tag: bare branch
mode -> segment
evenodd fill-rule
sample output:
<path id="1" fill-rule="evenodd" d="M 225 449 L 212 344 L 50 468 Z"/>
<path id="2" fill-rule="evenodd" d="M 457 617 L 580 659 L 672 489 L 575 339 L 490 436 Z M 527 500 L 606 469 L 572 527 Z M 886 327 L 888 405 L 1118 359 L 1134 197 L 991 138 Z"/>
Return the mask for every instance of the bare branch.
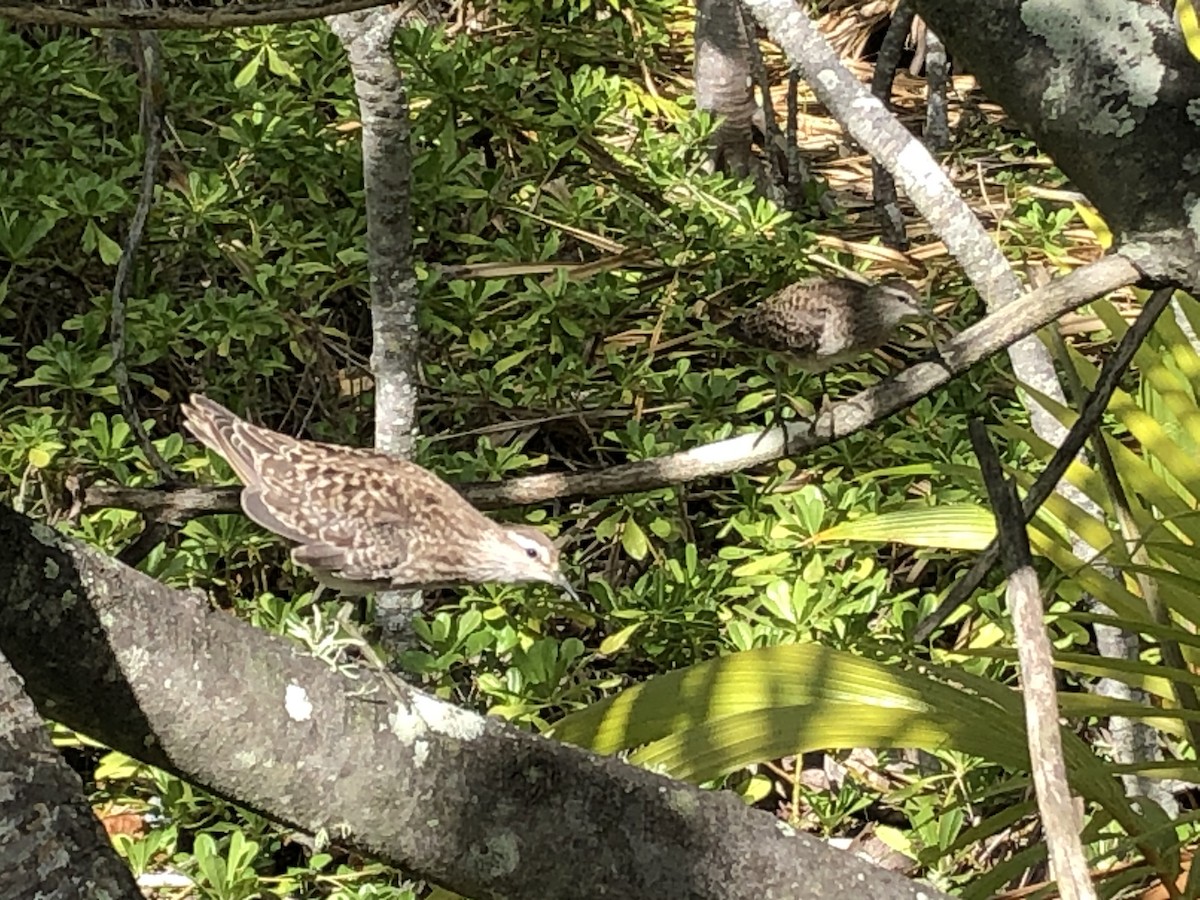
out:
<path id="1" fill-rule="evenodd" d="M 1051 646 L 1043 620 L 1042 600 L 1026 532 L 1025 519 L 1014 484 L 1006 478 L 982 420 L 972 419 L 968 428 L 995 515 L 997 531 L 1008 574 L 1007 602 L 1014 624 L 1032 772 L 1042 824 L 1060 893 L 1067 900 L 1094 900 L 1095 894 L 1080 836 L 1081 818 L 1070 793 L 1060 731 L 1055 672 Z"/>
<path id="2" fill-rule="evenodd" d="M 140 125 L 144 147 L 143 166 L 138 202 L 127 233 L 118 265 L 112 292 L 110 318 L 110 341 L 113 360 L 113 376 L 122 413 L 148 461 L 163 480 L 173 481 L 176 475 L 155 448 L 144 427 L 131 390 L 126 357 L 126 330 L 125 303 L 136 257 L 153 200 L 163 136 L 163 110 L 165 94 L 162 78 L 161 48 L 157 35 L 147 32 L 137 35 L 138 66 L 141 79 Z"/>
<path id="3" fill-rule="evenodd" d="M 85 28 L 125 30 L 208 30 L 270 24 L 284 24 L 387 5 L 386 0 L 280 0 L 215 7 L 131 8 L 108 6 L 91 7 L 54 5 L 36 0 L 0 2 L 0 19 L 32 24 L 73 26 Z"/>
<path id="4" fill-rule="evenodd" d="M 925 57 L 926 81 L 926 111 L 925 124 L 922 136 L 925 143 L 931 152 L 937 152 L 949 145 L 948 104 L 949 67 L 946 48 L 940 38 L 931 30 L 925 27 L 926 52 Z"/>
<path id="5" fill-rule="evenodd" d="M 623 464 L 601 471 L 527 476 L 503 482 L 459 486 L 463 494 L 482 510 L 574 497 L 600 496 L 658 489 L 694 480 L 725 475 L 807 451 L 867 427 L 937 389 L 957 375 L 1078 306 L 1139 280 L 1139 272 L 1120 255 L 1111 255 L 1071 273 L 985 317 L 941 346 L 941 362 L 923 362 L 830 408 L 813 423 L 801 422 L 749 433 L 658 458 Z M 236 512 L 239 488 L 148 489 L 95 485 L 86 488 L 83 508 L 114 507 L 145 510 L 171 521 L 181 521 L 206 512 Z"/>
<path id="6" fill-rule="evenodd" d="M 1049 496 L 1100 421 L 1113 393 L 1136 351 L 1171 298 L 1172 289 L 1163 289 L 1151 294 L 1138 318 L 1122 338 L 1115 351 L 1105 362 L 1097 382 L 1078 418 L 1044 470 L 1026 495 L 1023 505 L 1026 524 Z M 914 633 L 914 641 L 925 641 L 951 614 L 968 601 L 999 557 L 999 542 L 994 539 L 980 555 L 968 573 L 954 585 L 946 599 L 936 610 L 920 623 Z"/>
<path id="7" fill-rule="evenodd" d="M 911 0 L 900 0 L 892 13 L 890 23 L 877 55 L 871 85 L 871 92 L 890 111 L 892 107 L 890 99 L 894 78 L 914 16 Z M 902 250 L 909 248 L 903 215 L 897 198 L 895 181 L 890 172 L 873 158 L 872 165 L 874 206 L 884 242 L 889 246 Z"/>

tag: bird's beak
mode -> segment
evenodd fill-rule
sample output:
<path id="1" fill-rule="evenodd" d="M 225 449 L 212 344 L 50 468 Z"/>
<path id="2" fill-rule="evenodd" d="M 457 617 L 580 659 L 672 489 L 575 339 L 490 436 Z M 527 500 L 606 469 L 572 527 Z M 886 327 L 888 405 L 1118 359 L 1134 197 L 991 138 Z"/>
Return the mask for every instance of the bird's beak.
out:
<path id="1" fill-rule="evenodd" d="M 580 597 L 577 591 L 566 575 L 559 572 L 556 579 L 553 583 L 576 602 L 580 602 Z"/>

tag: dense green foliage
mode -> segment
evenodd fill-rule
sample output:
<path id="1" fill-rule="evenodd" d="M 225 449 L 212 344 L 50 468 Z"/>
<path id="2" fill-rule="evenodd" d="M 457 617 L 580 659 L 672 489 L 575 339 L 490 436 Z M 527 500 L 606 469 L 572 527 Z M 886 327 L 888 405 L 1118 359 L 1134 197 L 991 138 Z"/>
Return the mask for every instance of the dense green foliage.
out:
<path id="1" fill-rule="evenodd" d="M 705 118 L 694 114 L 675 73 L 687 67 L 673 4 L 644 0 L 623 16 L 602 8 L 511 1 L 492 8 L 500 28 L 472 34 L 410 29 L 396 40 L 414 114 L 414 226 L 423 333 L 420 461 L 451 481 L 488 480 L 658 456 L 762 424 L 772 413 L 777 372 L 788 392 L 815 399 L 817 382 L 734 348 L 713 321 L 805 272 L 816 234 L 848 225 L 783 213 L 744 184 L 704 171 Z M 538 729 L 646 678 L 736 651 L 812 642 L 897 663 L 917 615 L 931 609 L 957 563 L 953 542 L 914 548 L 824 540 L 827 529 L 886 513 L 980 502 L 965 418 L 989 405 L 1020 421 L 1009 385 L 988 365 L 887 423 L 804 458 L 717 482 L 504 513 L 567 535 L 569 568 L 586 590 L 580 607 L 541 588 L 488 587 L 433 596 L 402 663 L 418 682 L 452 700 Z M 158 194 L 128 300 L 128 358 L 139 407 L 159 451 L 183 478 L 233 481 L 224 463 L 181 437 L 176 405 L 197 389 L 283 431 L 351 444 L 370 443 L 369 319 L 355 97 L 342 48 L 322 24 L 208 35 L 165 34 L 169 125 Z M 0 27 L 5 140 L 0 143 L 0 251 L 9 263 L 0 288 L 0 490 L 4 501 L 41 515 L 61 515 L 60 488 L 68 474 L 147 486 L 157 481 L 117 406 L 108 336 L 112 275 L 141 174 L 136 78 L 111 65 L 86 38 Z M 146 836 L 116 840 L 136 872 L 173 864 L 194 877 L 203 897 L 307 896 L 404 898 L 413 894 L 399 876 L 319 842 L 313 847 L 174 779 L 62 734 L 101 802 L 160 814 Z M 866 807 L 897 817 L 892 840 L 946 886 L 964 877 L 965 828 L 1013 805 L 1027 786 L 992 765 L 943 751 L 944 770 L 886 792 L 849 777 L 834 797 L 758 768 L 703 773 L 824 834 L 856 830 Z M 238 515 L 194 519 L 143 562 L 143 570 L 173 585 L 199 585 L 232 613 L 298 640 L 332 661 L 359 640 L 338 601 L 313 602 L 308 574 L 293 569 L 282 546 Z M 1019 250 L 1060 248 L 1069 215 L 1025 199 L 1005 225 Z M 140 520 L 127 510 L 92 510 L 62 525 L 112 553 L 138 535 Z M 593 262 L 621 249 L 643 253 L 626 264 L 581 274 L 551 264 Z M 982 657 L 964 664 L 975 675 L 1009 676 L 1004 662 Z M 843 393 L 881 374 L 870 368 L 829 379 Z M 1032 437 L 1020 433 L 1005 453 L 1028 464 Z M 1019 144 L 1010 158 L 1019 162 L 1035 152 Z"/>

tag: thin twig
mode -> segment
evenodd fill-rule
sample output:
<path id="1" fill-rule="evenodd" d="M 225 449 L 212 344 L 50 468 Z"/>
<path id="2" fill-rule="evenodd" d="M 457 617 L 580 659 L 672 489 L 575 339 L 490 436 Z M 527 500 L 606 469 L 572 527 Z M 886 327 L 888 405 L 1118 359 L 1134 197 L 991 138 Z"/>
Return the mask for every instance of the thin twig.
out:
<path id="1" fill-rule="evenodd" d="M 891 17 L 890 23 L 877 55 L 871 83 L 871 93 L 880 100 L 888 110 L 892 112 L 891 93 L 895 74 L 914 16 L 911 0 L 900 0 Z M 885 245 L 905 251 L 908 246 L 903 214 L 899 205 L 894 178 L 883 165 L 873 158 L 872 166 L 874 206 Z"/>
<path id="2" fill-rule="evenodd" d="M 126 355 L 126 298 L 136 257 L 153 200 L 162 141 L 164 94 L 162 79 L 161 51 L 158 36 L 150 32 L 136 34 L 141 87 L 140 125 L 144 145 L 143 168 L 138 202 L 125 239 L 112 290 L 110 321 L 110 341 L 113 360 L 112 370 L 120 407 L 148 462 L 165 481 L 174 480 L 175 474 L 155 448 L 142 423 L 130 386 Z"/>
<path id="3" fill-rule="evenodd" d="M 1047 466 L 1026 495 L 1023 505 L 1025 522 L 1030 521 L 1055 488 L 1093 430 L 1099 423 L 1120 380 L 1138 348 L 1171 298 L 1172 290 L 1164 289 L 1153 293 L 1147 301 L 1139 317 L 1122 338 L 1115 351 L 1104 364 L 1096 385 L 1072 427 Z M 968 601 L 999 557 L 999 542 L 994 538 L 964 577 L 956 583 L 943 603 L 919 624 L 914 633 L 914 641 L 923 642 L 955 611 Z"/>
<path id="4" fill-rule="evenodd" d="M 968 429 L 995 515 L 996 526 L 1008 574 L 1007 604 L 1014 623 L 1032 773 L 1042 823 L 1060 894 L 1067 900 L 1093 900 L 1095 894 L 1080 836 L 1080 815 L 1070 794 L 1060 730 L 1055 671 L 1050 640 L 1045 629 L 1040 591 L 1026 532 L 1025 517 L 1014 484 L 1007 479 L 981 419 L 971 419 Z"/>
<path id="5" fill-rule="evenodd" d="M 174 472 L 158 451 L 143 425 L 130 384 L 127 357 L 126 300 L 137 254 L 153 200 L 163 139 L 165 92 L 163 84 L 161 46 L 158 35 L 150 31 L 134 32 L 141 87 L 139 125 L 144 147 L 143 166 L 138 202 L 126 236 L 113 285 L 110 316 L 110 343 L 113 362 L 112 371 L 120 409 L 147 461 L 165 482 L 175 481 Z M 143 514 L 143 529 L 137 538 L 119 552 L 118 558 L 128 565 L 135 566 L 170 532 L 170 526 L 148 514 Z"/>
<path id="6" fill-rule="evenodd" d="M 925 144 L 931 152 L 938 152 L 949 144 L 948 101 L 949 66 L 945 45 L 933 31 L 926 28 L 926 110 L 925 123 L 922 136 Z"/>
<path id="7" fill-rule="evenodd" d="M 763 115 L 763 164 L 766 186 L 765 196 L 783 205 L 784 193 L 776 153 L 783 142 L 771 96 L 771 85 L 757 39 L 757 24 L 754 18 L 739 0 L 737 6 L 743 25 L 751 74 L 760 93 L 760 105 Z"/>
<path id="8" fill-rule="evenodd" d="M 528 476 L 503 482 L 459 486 L 463 494 L 480 509 L 493 509 L 571 497 L 604 496 L 657 489 L 694 480 L 727 475 L 831 443 L 831 429 L 839 437 L 861 430 L 932 392 L 969 368 L 1076 307 L 1139 280 L 1139 271 L 1117 253 L 1081 268 L 987 316 L 940 346 L 940 362 L 923 362 L 828 409 L 814 422 L 792 422 L 657 458 L 618 465 L 605 470 Z M 84 508 L 106 507 L 159 510 L 161 515 L 184 519 L 210 512 L 237 510 L 237 488 L 147 489 L 94 485 L 86 490 Z"/>

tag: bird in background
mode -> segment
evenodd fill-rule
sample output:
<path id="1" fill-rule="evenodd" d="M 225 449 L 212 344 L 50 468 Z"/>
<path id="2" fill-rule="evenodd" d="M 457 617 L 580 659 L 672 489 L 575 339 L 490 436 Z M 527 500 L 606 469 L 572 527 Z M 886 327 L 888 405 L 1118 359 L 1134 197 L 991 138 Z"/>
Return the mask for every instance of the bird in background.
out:
<path id="1" fill-rule="evenodd" d="M 560 551 L 548 537 L 530 526 L 498 524 L 482 514 L 451 486 L 421 466 L 372 450 L 296 439 L 248 422 L 205 396 L 194 394 L 182 408 L 187 429 L 203 444 L 223 456 L 245 486 L 240 501 L 245 514 L 257 524 L 295 544 L 290 555 L 296 564 L 310 569 L 322 585 L 352 596 L 380 591 L 430 588 L 467 583 L 502 582 L 546 582 L 577 598 L 574 588 L 560 570 Z"/>
<path id="2" fill-rule="evenodd" d="M 901 279 L 886 279 L 873 284 L 863 284 L 843 278 L 813 277 L 788 285 L 727 323 L 729 331 L 743 343 L 780 354 L 805 371 L 819 373 L 856 359 L 888 342 L 903 323 L 931 320 L 931 314 L 925 309 L 915 288 Z"/>
<path id="3" fill-rule="evenodd" d="M 892 278 L 866 285 L 846 278 L 821 276 L 805 279 L 787 286 L 729 321 L 725 327 L 734 337 L 748 346 L 774 353 L 806 372 L 822 375 L 822 389 L 824 393 L 824 374 L 833 367 L 854 361 L 891 340 L 903 323 L 933 322 L 932 314 L 922 305 L 918 291 L 904 280 Z"/>

